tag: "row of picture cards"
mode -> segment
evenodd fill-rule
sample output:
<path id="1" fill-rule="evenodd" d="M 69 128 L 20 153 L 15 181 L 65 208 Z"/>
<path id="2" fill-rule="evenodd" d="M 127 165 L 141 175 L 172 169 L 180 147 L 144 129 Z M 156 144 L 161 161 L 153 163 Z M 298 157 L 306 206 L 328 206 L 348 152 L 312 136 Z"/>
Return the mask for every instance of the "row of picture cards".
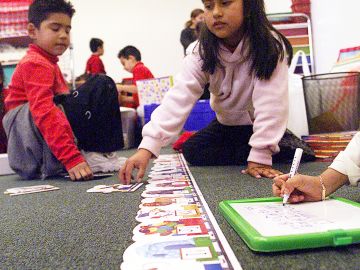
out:
<path id="1" fill-rule="evenodd" d="M 210 210 L 182 155 L 177 153 L 168 155 L 161 155 L 155 160 L 150 172 L 148 182 L 142 194 L 142 199 L 136 219 L 139 223 L 133 230 L 133 239 L 134 243 L 127 248 L 123 255 L 122 270 L 139 269 L 147 270 L 154 269 L 162 270 L 167 269 L 191 269 L 214 270 L 241 269 L 240 265 Z"/>

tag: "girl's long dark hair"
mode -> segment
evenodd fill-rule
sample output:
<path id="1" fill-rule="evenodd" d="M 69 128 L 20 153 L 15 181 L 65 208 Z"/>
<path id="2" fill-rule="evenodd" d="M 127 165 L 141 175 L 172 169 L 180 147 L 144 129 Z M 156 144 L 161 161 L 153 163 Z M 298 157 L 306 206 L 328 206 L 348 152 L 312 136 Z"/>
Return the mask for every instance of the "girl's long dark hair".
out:
<path id="1" fill-rule="evenodd" d="M 251 71 L 254 71 L 257 78 L 266 80 L 270 78 L 277 65 L 278 61 L 288 57 L 287 61 L 290 65 L 292 57 L 292 47 L 290 43 L 280 32 L 275 29 L 267 19 L 263 0 L 243 0 L 244 8 L 244 38 L 246 39 L 248 50 L 243 50 L 246 54 L 245 59 L 251 61 Z M 207 27 L 203 27 L 201 31 L 199 39 L 200 43 L 200 56 L 203 61 L 202 70 L 211 74 L 213 74 L 217 66 L 221 66 L 219 56 L 219 39 L 209 31 Z M 286 53 L 283 51 L 285 46 Z M 274 36 L 275 33 L 278 37 Z"/>

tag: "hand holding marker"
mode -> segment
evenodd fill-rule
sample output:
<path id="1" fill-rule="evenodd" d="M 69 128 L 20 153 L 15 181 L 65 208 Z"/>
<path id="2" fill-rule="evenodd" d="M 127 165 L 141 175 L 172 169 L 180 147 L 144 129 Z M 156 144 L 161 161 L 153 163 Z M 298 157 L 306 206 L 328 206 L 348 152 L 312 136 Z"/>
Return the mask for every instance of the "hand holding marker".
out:
<path id="1" fill-rule="evenodd" d="M 290 171 L 289 175 L 289 179 L 290 179 L 295 176 L 295 175 L 297 172 L 299 166 L 303 151 L 303 149 L 299 148 L 297 148 L 295 152 L 293 160 Z M 283 199 L 283 206 L 286 204 L 290 196 L 290 192 L 289 194 L 284 194 Z"/>

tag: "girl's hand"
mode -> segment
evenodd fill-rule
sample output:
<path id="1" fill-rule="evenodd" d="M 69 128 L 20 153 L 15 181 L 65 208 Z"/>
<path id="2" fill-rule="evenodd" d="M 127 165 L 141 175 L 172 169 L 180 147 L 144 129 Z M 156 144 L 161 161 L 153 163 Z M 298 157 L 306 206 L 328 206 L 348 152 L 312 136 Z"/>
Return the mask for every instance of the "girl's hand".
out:
<path id="1" fill-rule="evenodd" d="M 119 172 L 119 177 L 120 181 L 124 184 L 130 184 L 132 178 L 132 172 L 134 168 L 138 169 L 138 172 L 136 176 L 136 180 L 137 182 L 141 182 L 150 159 L 152 157 L 152 153 L 149 151 L 145 149 L 139 149 L 134 155 L 127 159 L 125 163 L 122 167 Z"/>
<path id="2" fill-rule="evenodd" d="M 81 162 L 72 168 L 68 171 L 70 178 L 72 181 L 87 180 L 89 180 L 93 178 L 93 174 L 92 171 L 89 166 L 86 162 Z"/>
<path id="3" fill-rule="evenodd" d="M 248 164 L 247 169 L 243 170 L 242 171 L 243 174 L 248 174 L 256 178 L 266 177 L 269 178 L 273 178 L 282 174 L 284 174 L 282 172 L 274 169 L 270 166 L 269 165 L 265 165 L 253 162 L 248 162 Z"/>
<path id="4" fill-rule="evenodd" d="M 273 193 L 276 196 L 282 197 L 286 194 L 291 194 L 288 201 L 292 203 L 296 203 L 306 201 L 320 201 L 322 194 L 322 189 L 319 177 L 316 177 L 298 174 L 290 179 L 288 174 L 282 175 L 277 177 L 273 180 L 274 182 L 272 187 Z"/>

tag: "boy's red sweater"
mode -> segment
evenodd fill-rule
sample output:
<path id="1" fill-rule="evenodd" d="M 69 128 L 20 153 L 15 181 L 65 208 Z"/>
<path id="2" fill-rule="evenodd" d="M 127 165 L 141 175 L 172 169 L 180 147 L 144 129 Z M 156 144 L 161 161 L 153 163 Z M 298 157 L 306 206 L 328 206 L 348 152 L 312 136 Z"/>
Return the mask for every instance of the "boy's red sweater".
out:
<path id="1" fill-rule="evenodd" d="M 104 65 L 99 55 L 97 55 L 93 54 L 88 60 L 86 66 L 86 73 L 89 74 L 97 74 L 101 73 L 102 74 L 106 74 L 105 70 Z"/>
<path id="2" fill-rule="evenodd" d="M 57 65 L 58 57 L 49 54 L 36 45 L 31 44 L 27 53 L 24 57 L 18 64 L 14 72 L 9 88 L 8 94 L 5 100 L 6 109 L 10 110 L 29 101 L 30 111 L 35 124 L 39 130 L 50 149 L 55 156 L 65 167 L 68 170 L 80 163 L 85 161 L 74 142 L 74 136 L 70 125 L 64 113 L 57 107 L 53 101 L 54 96 L 60 94 L 68 93 L 68 88 L 61 73 L 59 66 Z"/>
<path id="3" fill-rule="evenodd" d="M 133 69 L 132 74 L 133 72 L 133 78 L 132 78 L 134 86 L 136 83 L 136 81 L 141 80 L 150 79 L 154 78 L 153 74 L 151 72 L 142 62 L 138 62 Z M 139 98 L 138 93 L 133 93 L 133 99 L 135 103 L 126 103 L 121 106 L 136 108 L 139 106 Z"/>

